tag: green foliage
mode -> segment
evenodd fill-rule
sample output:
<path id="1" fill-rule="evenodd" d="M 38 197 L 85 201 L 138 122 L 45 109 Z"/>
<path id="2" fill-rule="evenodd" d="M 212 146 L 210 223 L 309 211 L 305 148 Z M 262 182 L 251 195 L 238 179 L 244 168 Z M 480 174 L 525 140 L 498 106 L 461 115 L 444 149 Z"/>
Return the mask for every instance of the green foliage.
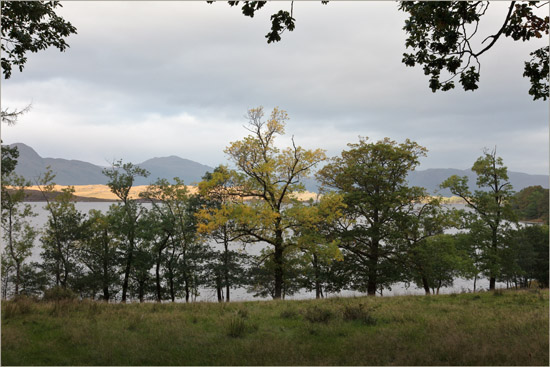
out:
<path id="1" fill-rule="evenodd" d="M 402 61 L 407 67 L 421 66 L 423 71 L 429 78 L 429 87 L 434 93 L 438 90 L 447 91 L 455 87 L 454 79 L 458 76 L 459 82 L 464 90 L 478 90 L 481 65 L 479 57 L 493 47 L 501 36 L 509 37 L 516 41 L 528 41 L 532 38 L 541 38 L 549 33 L 549 16 L 541 17 L 535 14 L 535 9 L 547 4 L 538 5 L 536 1 L 518 4 L 514 0 L 510 5 L 501 27 L 495 30 L 493 34 L 481 39 L 479 49 L 475 49 L 476 34 L 489 7 L 489 2 L 437 1 L 421 2 L 401 1 L 398 9 L 409 14 L 403 28 L 407 35 L 405 46 L 414 50 L 410 53 L 404 53 Z M 548 62 L 549 46 L 544 46 L 530 53 L 532 60 L 526 61 L 523 76 L 529 78 L 531 85 L 529 92 L 535 100 L 539 99 L 546 100 L 549 95 L 549 86 L 548 82 L 549 72 Z M 293 16 L 293 1 L 289 10 L 280 10 L 271 16 L 271 31 L 265 36 L 268 43 L 281 41 L 281 35 L 285 30 L 294 31 L 296 20 Z M 267 1 L 243 1 L 242 14 L 251 18 L 265 5 Z M 232 6 L 238 5 L 240 1 L 227 1 Z M 323 5 L 329 1 L 321 1 Z"/>
<path id="2" fill-rule="evenodd" d="M 407 174 L 419 164 L 419 158 L 425 155 L 426 149 L 409 140 L 399 144 L 387 138 L 380 141 L 371 143 L 365 138 L 361 138 L 358 144 L 348 144 L 350 149 L 342 152 L 340 157 L 332 158 L 330 163 L 324 166 L 317 175 L 324 187 L 334 189 L 343 196 L 344 210 L 344 219 L 338 221 L 332 230 L 340 241 L 340 247 L 345 256 L 344 263 L 349 269 L 353 289 L 366 291 L 372 296 L 382 286 L 387 286 L 398 280 L 401 271 L 397 265 L 396 248 L 399 244 L 395 241 L 402 238 L 401 230 L 409 220 L 409 213 L 414 204 L 426 196 L 423 189 L 416 187 L 408 187 L 406 181 Z"/>
<path id="3" fill-rule="evenodd" d="M 112 208 L 105 214 L 97 210 L 90 210 L 87 218 L 83 224 L 83 234 L 82 239 L 78 248 L 78 258 L 85 266 L 87 270 L 87 275 L 83 281 L 83 287 L 84 293 L 88 293 L 90 297 L 95 298 L 97 290 L 101 290 L 103 300 L 108 301 L 113 293 L 119 278 L 117 274 L 119 262 L 117 252 L 120 244 L 113 222 L 116 218 Z"/>
<path id="4" fill-rule="evenodd" d="M 64 38 L 76 33 L 76 29 L 71 23 L 66 21 L 55 13 L 55 9 L 62 6 L 58 1 L 3 1 L 1 5 L 2 40 L 1 47 L 2 53 L 1 64 L 5 79 L 10 78 L 13 65 L 22 71 L 27 60 L 26 52 L 34 53 L 52 46 L 64 51 L 69 46 Z"/>
<path id="5" fill-rule="evenodd" d="M 238 168 L 238 174 L 234 175 L 234 195 L 241 198 L 233 205 L 223 207 L 229 217 L 236 222 L 243 242 L 267 242 L 274 250 L 261 260 L 271 260 L 274 280 L 273 298 L 283 297 L 283 285 L 285 281 L 285 251 L 289 254 L 295 245 L 290 236 L 291 230 L 295 228 L 296 216 L 301 212 L 297 209 L 304 207 L 292 195 L 306 190 L 300 181 L 309 175 L 313 168 L 326 158 L 322 150 L 306 150 L 294 144 L 286 149 L 280 149 L 275 146 L 275 137 L 284 134 L 285 121 L 289 119 L 286 112 L 275 107 L 268 121 L 263 121 L 264 114 L 263 107 L 248 110 L 249 130 L 252 133 L 240 141 L 232 142 L 225 152 Z M 244 202 L 243 198 L 250 198 L 249 202 Z"/>
<path id="6" fill-rule="evenodd" d="M 135 178 L 140 176 L 145 178 L 149 175 L 148 171 L 132 164 L 133 163 L 124 163 L 120 160 L 113 163 L 111 168 L 107 168 L 103 170 L 103 174 L 110 180 L 107 185 L 116 196 L 125 203 L 130 200 L 129 194 L 130 190 L 134 183 Z"/>
<path id="7" fill-rule="evenodd" d="M 1 149 L 1 174 L 2 180 L 13 172 L 17 164 L 17 158 L 19 157 L 19 153 L 16 147 L 10 147 L 2 144 Z M 4 195 L 4 189 L 5 185 L 2 183 L 2 195 Z M 4 197 L 2 197 L 2 202 L 4 202 Z"/>
<path id="8" fill-rule="evenodd" d="M 212 173 L 207 172 L 198 186 L 202 201 L 202 206 L 196 214 L 198 224 L 197 231 L 224 247 L 221 251 L 212 250 L 210 254 L 210 266 L 208 266 L 208 283 L 217 289 L 219 303 L 223 300 L 223 288 L 225 288 L 225 301 L 230 302 L 230 288 L 240 285 L 245 285 L 247 281 L 244 265 L 248 257 L 241 251 L 230 250 L 231 245 L 240 240 L 243 234 L 239 229 L 238 221 L 234 214 L 236 214 L 235 206 L 240 205 L 239 200 L 235 194 L 239 190 L 235 182 L 238 175 L 236 171 L 230 170 L 225 165 L 219 165 Z"/>
<path id="9" fill-rule="evenodd" d="M 435 294 L 442 287 L 451 287 L 455 278 L 460 277 L 469 278 L 473 271 L 474 263 L 466 249 L 461 249 L 456 242 L 456 236 L 445 234 L 440 234 L 425 239 L 412 249 L 409 255 L 411 263 L 411 272 L 414 281 L 419 288 L 424 288 L 427 294 L 431 288 Z"/>
<path id="10" fill-rule="evenodd" d="M 534 279 L 536 280 L 540 287 L 548 287 L 549 270 L 549 241 L 548 226 L 540 226 L 527 226 L 511 232 L 508 238 L 508 245 L 502 257 L 503 261 L 503 270 L 501 276 L 501 281 L 509 282 L 516 286 L 525 287 L 529 287 Z"/>
<path id="11" fill-rule="evenodd" d="M 404 53 L 403 64 L 413 67 L 417 65 L 422 67 L 425 75 L 429 76 L 429 86 L 434 93 L 438 90 L 446 91 L 455 88 L 454 79 L 457 75 L 464 90 L 474 90 L 478 88 L 481 65 L 478 58 L 491 48 L 502 35 L 516 40 L 527 41 L 532 38 L 540 38 L 548 34 L 549 16 L 542 18 L 534 14 L 535 2 L 519 4 L 511 3 L 503 25 L 494 34 L 487 37 L 484 42 L 490 40 L 488 44 L 481 46 L 479 50 L 475 50 L 473 38 L 477 32 L 481 21 L 489 7 L 489 2 L 464 2 L 460 1 L 438 2 L 415 2 L 401 1 L 399 9 L 409 14 L 409 18 L 405 22 L 404 29 L 408 36 L 405 45 L 413 49 L 414 53 Z M 530 78 L 531 86 L 529 93 L 535 99 L 548 99 L 548 45 L 531 53 L 533 59 L 525 64 L 525 71 L 523 75 Z"/>
<path id="12" fill-rule="evenodd" d="M 542 220 L 548 225 L 549 211 L 549 190 L 545 189 L 540 186 L 531 186 L 523 189 L 514 195 L 511 204 L 514 211 L 520 220 Z"/>
<path id="13" fill-rule="evenodd" d="M 102 173 L 110 179 L 107 184 L 111 190 L 121 201 L 112 211 L 118 218 L 115 222 L 114 228 L 118 235 L 120 243 L 119 247 L 124 265 L 124 277 L 122 287 L 122 302 L 126 302 L 131 272 L 134 264 L 134 255 L 139 239 L 137 235 L 138 229 L 138 220 L 145 210 L 136 200 L 130 197 L 130 191 L 134 183 L 135 178 L 139 176 L 147 177 L 149 172 L 131 163 L 124 163 L 120 160 L 113 163 L 111 168 L 104 169 Z M 141 296 L 144 287 L 143 278 L 146 274 L 142 268 L 138 273 L 143 276 L 138 280 L 138 292 Z M 140 256 L 141 264 L 144 264 L 144 256 Z"/>
<path id="14" fill-rule="evenodd" d="M 41 256 L 44 261 L 43 265 L 56 279 L 51 281 L 57 286 L 68 287 L 73 285 L 78 276 L 81 271 L 81 264 L 78 260 L 77 256 L 79 243 L 83 236 L 84 232 L 83 222 L 86 215 L 77 210 L 73 199 L 74 187 L 70 186 L 63 189 L 61 193 L 52 199 L 48 199 L 55 190 L 54 175 L 50 169 L 38 181 L 38 187 L 42 194 L 46 202 L 45 209 L 49 215 L 43 234 L 40 240 L 42 243 L 42 250 Z"/>
<path id="15" fill-rule="evenodd" d="M 277 42 L 281 40 L 281 34 L 286 30 L 293 31 L 295 27 L 295 20 L 293 17 L 293 1 L 290 6 L 292 11 L 280 10 L 271 16 L 271 31 L 266 34 L 265 38 L 267 38 L 267 43 Z M 262 8 L 267 2 L 265 1 L 243 1 L 243 5 L 241 9 L 243 15 L 253 18 L 256 12 Z M 240 1 L 228 1 L 228 4 L 233 7 L 238 5 Z M 214 1 L 207 1 L 208 3 L 212 3 Z"/>
<path id="16" fill-rule="evenodd" d="M 549 76 L 549 47 L 547 46 L 530 53 L 532 57 L 531 61 L 526 61 L 525 64 L 523 76 L 529 78 L 531 85 L 529 90 L 529 94 L 532 95 L 535 100 L 541 98 L 545 101 L 549 94 L 548 74 Z"/>
<path id="17" fill-rule="evenodd" d="M 24 280 L 22 277 L 24 263 L 31 254 L 35 238 L 37 237 L 38 233 L 28 222 L 29 218 L 36 216 L 29 204 L 24 204 L 25 194 L 25 189 L 30 185 L 24 178 L 12 172 L 2 177 L 2 214 L 1 219 L 2 235 L 2 239 L 5 246 L 1 255 L 2 259 L 2 276 L 4 280 L 3 286 L 8 287 L 8 278 L 13 278 L 14 288 L 14 295 L 20 294 L 20 287 Z M 7 290 L 3 290 L 3 295 L 7 296 Z"/>
<path id="18" fill-rule="evenodd" d="M 511 228 L 510 223 L 517 221 L 510 203 L 513 193 L 512 187 L 508 180 L 507 169 L 503 164 L 502 158 L 496 156 L 496 150 L 491 151 L 485 150 L 483 155 L 477 159 L 472 168 L 477 175 L 476 185 L 481 189 L 473 193 L 469 191 L 467 177 L 451 176 L 441 184 L 441 188 L 449 188 L 453 195 L 461 197 L 469 208 L 474 210 L 470 213 L 464 213 L 465 225 L 470 231 L 470 235 L 475 241 L 476 251 L 482 256 L 477 259 L 477 264 L 490 280 L 490 289 L 494 289 L 496 278 L 502 271 L 502 257 L 506 244 L 506 234 Z"/>

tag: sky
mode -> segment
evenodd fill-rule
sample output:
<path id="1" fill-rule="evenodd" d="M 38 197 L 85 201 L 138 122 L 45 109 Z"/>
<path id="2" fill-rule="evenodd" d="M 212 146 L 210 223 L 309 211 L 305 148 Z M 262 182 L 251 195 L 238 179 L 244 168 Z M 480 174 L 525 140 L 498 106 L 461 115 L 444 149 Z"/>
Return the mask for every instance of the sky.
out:
<path id="1" fill-rule="evenodd" d="M 295 31 L 283 33 L 281 43 L 267 44 L 265 37 L 270 28 L 270 15 L 281 9 L 290 10 L 289 2 L 269 3 L 252 18 L 242 16 L 240 7 L 231 7 L 225 2 L 99 2 L 64 2 L 58 13 L 75 26 L 79 33 L 66 39 L 71 47 L 64 53 L 51 49 L 29 55 L 23 73 L 14 70 L 11 79 L 1 81 L 1 108 L 23 108 L 32 102 L 32 109 L 14 126 L 1 126 L 3 143 L 21 142 L 31 146 L 43 157 L 77 159 L 105 166 L 117 159 L 138 163 L 154 157 L 175 155 L 211 166 L 229 162 L 223 148 L 247 135 L 245 115 L 248 109 L 263 106 L 267 116 L 275 106 L 288 112 L 285 136 L 278 138 L 278 146 L 288 146 L 292 135 L 297 144 L 308 149 L 324 148 L 329 157 L 338 155 L 360 136 L 376 140 L 386 137 L 401 142 L 408 138 L 427 148 L 428 156 L 422 159 L 419 169 L 438 168 L 469 169 L 485 148 L 495 148 L 509 170 L 535 174 L 549 174 L 549 106 L 547 102 L 535 101 L 528 95 L 529 81 L 522 77 L 524 62 L 531 58 L 528 53 L 549 43 L 547 38 L 526 43 L 501 38 L 490 51 L 481 56 L 481 79 L 476 92 L 466 92 L 458 88 L 449 92 L 432 93 L 421 68 L 410 68 L 401 63 L 406 37 L 403 27 L 406 17 L 395 2 L 294 2 Z M 488 36 L 500 28 L 507 4 L 492 4 L 477 34 Z"/>

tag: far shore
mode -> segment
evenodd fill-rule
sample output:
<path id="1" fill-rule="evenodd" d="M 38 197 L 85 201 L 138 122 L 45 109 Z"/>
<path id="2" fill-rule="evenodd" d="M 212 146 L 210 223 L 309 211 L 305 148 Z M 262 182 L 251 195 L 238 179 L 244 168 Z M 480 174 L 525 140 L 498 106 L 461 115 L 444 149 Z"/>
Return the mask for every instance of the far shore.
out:
<path id="1" fill-rule="evenodd" d="M 120 200 L 112 193 L 107 185 L 72 185 L 74 188 L 74 201 L 79 202 L 115 202 Z M 40 202 L 45 200 L 38 186 L 30 186 L 26 191 L 27 193 L 25 202 Z M 130 191 L 130 197 L 133 199 L 140 199 L 139 194 L 145 191 L 148 186 L 147 185 L 133 186 Z M 311 199 L 315 200 L 319 194 L 314 192 L 305 191 L 296 195 L 299 201 L 307 201 Z M 442 197 L 442 202 L 445 204 L 464 204 L 464 200 L 459 197 L 453 196 L 451 197 Z M 195 186 L 187 186 L 189 193 L 193 194 L 197 193 L 198 188 Z M 55 185 L 55 191 L 60 193 L 62 189 L 69 187 L 70 186 L 59 185 Z"/>

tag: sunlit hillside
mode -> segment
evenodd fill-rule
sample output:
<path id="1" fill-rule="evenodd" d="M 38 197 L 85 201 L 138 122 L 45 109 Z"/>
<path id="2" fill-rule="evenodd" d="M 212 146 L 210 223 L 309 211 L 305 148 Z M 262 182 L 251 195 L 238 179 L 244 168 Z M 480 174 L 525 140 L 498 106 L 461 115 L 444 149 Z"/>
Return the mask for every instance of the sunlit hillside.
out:
<path id="1" fill-rule="evenodd" d="M 73 185 L 75 190 L 74 195 L 81 197 L 113 200 L 117 200 L 117 196 L 112 193 L 107 185 Z M 130 193 L 131 198 L 135 199 L 139 198 L 139 194 L 145 191 L 148 185 L 141 185 L 139 186 L 135 186 L 131 188 Z M 318 194 L 310 192 L 305 192 L 296 195 L 299 200 L 304 200 L 315 199 Z M 197 193 L 197 186 L 187 186 L 190 193 Z M 55 185 L 55 191 L 60 191 L 69 186 Z M 39 190 L 39 186 L 30 186 L 29 190 Z"/>

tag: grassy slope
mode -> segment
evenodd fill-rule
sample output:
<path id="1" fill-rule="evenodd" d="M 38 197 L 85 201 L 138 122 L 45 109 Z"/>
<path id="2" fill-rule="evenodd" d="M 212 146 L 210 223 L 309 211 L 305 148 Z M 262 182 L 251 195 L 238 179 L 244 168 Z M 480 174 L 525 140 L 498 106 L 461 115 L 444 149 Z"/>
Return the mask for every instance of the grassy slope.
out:
<path id="1" fill-rule="evenodd" d="M 325 365 L 549 365 L 548 290 L 431 296 L 405 296 L 370 299 L 362 298 L 296 301 L 249 302 L 225 304 L 200 303 L 192 304 L 103 304 L 91 302 L 49 304 L 2 302 L 2 365 Z"/>

